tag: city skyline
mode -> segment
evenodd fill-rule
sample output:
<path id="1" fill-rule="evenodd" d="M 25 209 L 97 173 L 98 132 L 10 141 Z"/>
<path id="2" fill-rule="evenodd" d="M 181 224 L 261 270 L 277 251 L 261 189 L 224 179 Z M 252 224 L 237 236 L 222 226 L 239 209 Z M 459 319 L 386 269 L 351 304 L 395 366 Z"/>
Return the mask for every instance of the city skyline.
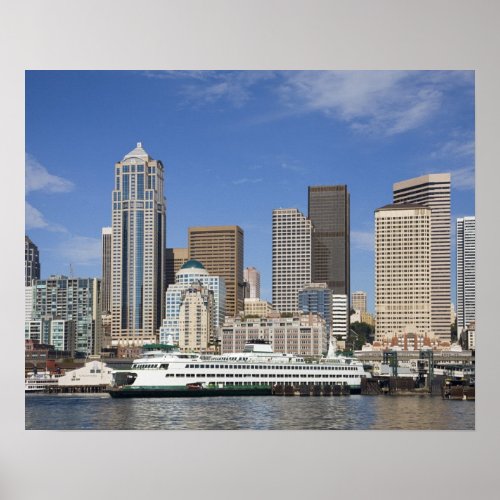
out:
<path id="1" fill-rule="evenodd" d="M 69 274 L 70 263 L 78 276 L 100 276 L 100 228 L 109 225 L 114 163 L 137 142 L 142 141 L 146 149 L 164 162 L 166 173 L 165 190 L 167 201 L 167 247 L 186 247 L 189 226 L 240 225 L 245 233 L 245 267 L 254 266 L 262 273 L 262 298 L 271 299 L 271 219 L 273 208 L 296 208 L 307 214 L 307 186 L 346 184 L 351 195 L 351 289 L 367 290 L 372 311 L 374 294 L 373 211 L 391 198 L 392 183 L 433 172 L 452 172 L 452 232 L 456 217 L 474 215 L 474 72 L 402 72 L 398 71 L 308 72 L 26 72 L 26 151 L 27 233 L 40 250 L 43 278 L 51 274 Z M 115 111 L 129 109 L 139 118 L 149 116 L 150 120 L 115 121 Z M 71 210 L 76 205 L 92 208 L 80 211 Z M 455 269 L 455 252 L 452 246 L 452 265 Z"/>

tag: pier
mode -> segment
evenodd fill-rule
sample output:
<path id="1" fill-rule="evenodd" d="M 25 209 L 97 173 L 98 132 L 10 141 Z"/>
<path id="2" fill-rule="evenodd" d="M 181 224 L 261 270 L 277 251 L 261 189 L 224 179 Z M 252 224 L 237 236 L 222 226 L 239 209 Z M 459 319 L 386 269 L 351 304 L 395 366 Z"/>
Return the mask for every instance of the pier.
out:
<path id="1" fill-rule="evenodd" d="M 302 384 L 296 385 L 292 384 L 288 385 L 282 384 L 276 384 L 272 386 L 272 395 L 279 396 L 345 396 L 351 394 L 351 389 L 348 385 L 332 384 Z"/>

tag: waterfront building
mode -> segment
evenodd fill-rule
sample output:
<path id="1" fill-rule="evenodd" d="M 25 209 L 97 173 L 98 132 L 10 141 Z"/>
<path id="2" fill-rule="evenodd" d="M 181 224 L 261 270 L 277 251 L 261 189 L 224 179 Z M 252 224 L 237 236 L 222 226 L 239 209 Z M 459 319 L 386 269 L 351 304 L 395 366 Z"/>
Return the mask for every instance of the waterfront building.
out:
<path id="1" fill-rule="evenodd" d="M 190 352 L 207 352 L 210 347 L 214 347 L 216 343 L 216 334 L 214 316 L 214 295 L 213 291 L 206 288 L 199 282 L 195 282 L 182 292 L 181 301 L 181 305 L 179 311 L 179 349 Z"/>
<path id="2" fill-rule="evenodd" d="M 176 274 L 176 283 L 168 287 L 165 300 L 166 306 L 166 311 L 164 320 L 160 329 L 160 343 L 166 343 L 170 336 L 175 343 L 179 343 L 179 319 L 180 309 L 182 302 L 182 295 L 193 283 L 198 282 L 204 287 L 213 292 L 214 302 L 214 310 L 213 314 L 215 329 L 223 324 L 225 315 L 226 293 L 225 281 L 223 277 L 210 275 L 201 262 L 191 259 L 184 264 Z"/>
<path id="3" fill-rule="evenodd" d="M 274 311 L 272 304 L 267 301 L 263 299 L 255 298 L 244 298 L 244 311 L 243 313 L 245 317 L 251 316 L 258 317 L 266 317 L 270 313 Z"/>
<path id="4" fill-rule="evenodd" d="M 227 315 L 234 315 L 243 309 L 244 289 L 243 270 L 244 248 L 244 232 L 239 226 L 211 226 L 209 227 L 190 227 L 188 231 L 189 258 L 201 262 L 210 275 L 217 276 L 224 278 L 226 290 L 226 296 L 225 311 Z"/>
<path id="5" fill-rule="evenodd" d="M 175 274 L 179 271 L 183 264 L 189 260 L 189 253 L 188 248 L 166 248 L 165 255 L 165 269 L 166 281 L 165 285 L 167 289 L 168 285 L 175 284 Z"/>
<path id="6" fill-rule="evenodd" d="M 321 356 L 326 350 L 327 345 L 326 340 L 325 321 L 319 314 L 297 314 L 292 317 L 281 317 L 243 318 L 239 317 L 233 318 L 228 317 L 221 329 L 221 353 L 242 352 L 247 341 L 261 339 L 269 342 L 275 352 L 294 354 L 305 356 Z"/>
<path id="7" fill-rule="evenodd" d="M 367 312 L 367 293 L 363 291 L 357 291 L 352 293 L 351 298 L 351 309 L 362 312 Z"/>
<path id="8" fill-rule="evenodd" d="M 336 294 L 346 294 L 349 298 L 350 292 L 350 196 L 346 185 L 332 185 L 328 186 L 308 186 L 308 216 L 314 227 L 312 239 L 311 282 L 324 283 Z"/>
<path id="9" fill-rule="evenodd" d="M 75 339 L 74 350 L 88 355 L 95 353 L 97 319 L 100 314 L 100 304 L 98 299 L 100 280 L 96 278 L 70 278 L 60 275 L 54 275 L 45 280 L 33 281 L 34 292 L 33 299 L 33 320 L 73 320 L 75 324 Z M 46 335 L 40 338 L 40 343 L 50 343 L 50 338 Z"/>
<path id="10" fill-rule="evenodd" d="M 50 319 L 42 319 L 25 321 L 25 340 L 30 340 L 41 344 L 50 345 Z"/>
<path id="11" fill-rule="evenodd" d="M 450 173 L 440 173 L 438 174 L 430 174 L 395 183 L 393 187 L 393 201 L 397 204 L 418 204 L 431 208 L 431 329 L 433 333 L 443 340 L 451 340 L 450 318 L 451 288 L 451 179 Z"/>
<path id="12" fill-rule="evenodd" d="M 161 161 L 152 159 L 143 148 L 141 143 L 137 143 L 137 147 L 115 164 L 115 184 L 113 192 L 112 208 L 112 297 L 111 304 L 113 345 L 139 347 L 146 343 L 155 343 L 164 313 L 165 254 L 165 224 L 166 202 L 164 196 L 164 168 Z"/>
<path id="13" fill-rule="evenodd" d="M 258 299 L 260 298 L 260 273 L 256 268 L 252 267 L 247 267 L 244 271 L 245 293 L 245 298 Z"/>
<path id="14" fill-rule="evenodd" d="M 334 335 L 337 340 L 344 341 L 347 339 L 347 335 L 349 331 L 349 302 L 347 294 L 332 294 L 332 318 L 331 335 Z"/>
<path id="15" fill-rule="evenodd" d="M 112 253 L 112 227 L 104 227 L 102 230 L 101 240 L 102 256 L 102 267 L 101 298 L 102 314 L 110 314 L 111 310 L 111 287 Z"/>
<path id="16" fill-rule="evenodd" d="M 272 224 L 272 302 L 275 309 L 282 313 L 293 313 L 298 311 L 298 296 L 299 290 L 311 281 L 311 244 L 313 228 L 311 221 L 307 218 L 296 208 L 273 209 Z"/>
<path id="17" fill-rule="evenodd" d="M 475 322 L 475 298 L 476 290 L 475 267 L 476 246 L 475 231 L 475 216 L 470 216 L 457 219 L 456 231 L 457 271 L 457 331 L 459 335 L 471 322 Z"/>
<path id="18" fill-rule="evenodd" d="M 39 252 L 38 248 L 31 240 L 26 234 L 25 237 L 25 286 L 30 286 L 33 280 L 37 280 L 40 279 L 40 268 Z"/>
<path id="19" fill-rule="evenodd" d="M 328 288 L 327 283 L 309 283 L 299 290 L 298 295 L 298 310 L 304 313 L 315 313 L 320 315 L 324 318 L 327 341 L 329 341 L 332 323 L 332 290 Z"/>
<path id="20" fill-rule="evenodd" d="M 431 321 L 431 209 L 422 205 L 410 204 L 392 204 L 375 210 L 375 299 L 376 321 L 376 340 L 381 341 L 399 334 L 412 333 L 432 336 Z M 449 322 L 449 306 L 447 318 Z"/>

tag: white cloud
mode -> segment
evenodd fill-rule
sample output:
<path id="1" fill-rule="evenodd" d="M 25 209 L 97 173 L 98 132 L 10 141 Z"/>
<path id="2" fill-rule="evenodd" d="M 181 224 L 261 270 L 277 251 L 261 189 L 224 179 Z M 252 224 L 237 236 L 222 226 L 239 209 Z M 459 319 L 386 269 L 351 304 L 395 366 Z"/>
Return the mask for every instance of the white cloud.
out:
<path id="1" fill-rule="evenodd" d="M 379 132 L 389 135 L 401 133 L 415 128 L 426 122 L 440 106 L 442 98 L 442 91 L 456 76 L 446 72 L 436 79 L 432 72 L 390 71 L 305 71 L 303 72 L 288 72 L 280 89 L 280 95 L 284 102 L 298 113 L 303 112 L 319 111 L 350 124 L 353 129 L 364 132 Z"/>
<path id="2" fill-rule="evenodd" d="M 42 213 L 37 209 L 27 202 L 25 202 L 25 230 L 36 229 L 44 229 L 49 231 L 58 232 L 65 232 L 67 231 L 63 226 L 51 223 L 47 221 Z"/>
<path id="3" fill-rule="evenodd" d="M 236 107 L 242 107 L 252 96 L 251 88 L 257 83 L 268 79 L 275 78 L 275 73 L 270 71 L 148 71 L 143 73 L 147 78 L 187 80 L 189 81 L 183 85 L 181 92 L 187 102 L 196 105 L 206 105 L 221 100 L 226 100 Z"/>
<path id="4" fill-rule="evenodd" d="M 452 188 L 459 190 L 473 190 L 475 187 L 475 170 L 473 166 L 468 166 L 451 171 L 451 184 Z"/>
<path id="5" fill-rule="evenodd" d="M 235 185 L 239 185 L 243 184 L 252 183 L 253 184 L 262 182 L 263 179 L 261 178 L 248 178 L 244 177 L 246 178 L 241 178 L 237 180 L 232 181 L 233 184 Z"/>
<path id="6" fill-rule="evenodd" d="M 440 144 L 439 148 L 431 154 L 431 157 L 436 158 L 453 158 L 462 157 L 473 156 L 475 152 L 475 144 L 474 140 L 467 139 L 461 140 L 453 139 L 444 143 Z"/>
<path id="7" fill-rule="evenodd" d="M 101 242 L 100 238 L 93 238 L 73 235 L 59 244 L 57 248 L 57 253 L 62 263 L 65 263 L 79 265 L 89 265 L 96 264 L 101 258 Z"/>
<path id="8" fill-rule="evenodd" d="M 49 225 L 45 219 L 42 213 L 27 202 L 25 204 L 25 226 L 27 230 L 32 229 L 40 229 L 47 228 Z"/>
<path id="9" fill-rule="evenodd" d="M 282 169 L 294 172 L 300 173 L 304 173 L 308 170 L 306 168 L 295 161 L 283 161 L 279 164 Z"/>
<path id="10" fill-rule="evenodd" d="M 74 184 L 69 180 L 50 174 L 46 168 L 42 165 L 30 154 L 26 153 L 25 164 L 25 189 L 26 193 L 34 191 L 43 191 L 49 193 L 54 193 L 69 192 L 74 188 Z"/>
<path id="11" fill-rule="evenodd" d="M 374 251 L 374 235 L 372 231 L 351 231 L 350 233 L 351 243 L 352 247 L 359 250 L 368 251 Z"/>

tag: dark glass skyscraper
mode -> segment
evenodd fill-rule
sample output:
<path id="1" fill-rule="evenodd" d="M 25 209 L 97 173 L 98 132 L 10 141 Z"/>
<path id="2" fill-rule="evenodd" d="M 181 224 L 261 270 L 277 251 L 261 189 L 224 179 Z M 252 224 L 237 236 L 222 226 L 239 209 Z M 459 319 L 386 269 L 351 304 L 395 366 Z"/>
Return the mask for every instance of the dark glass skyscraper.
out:
<path id="1" fill-rule="evenodd" d="M 350 297 L 350 197 L 346 185 L 336 185 L 334 186 L 309 186 L 308 191 L 308 215 L 314 227 L 312 242 L 312 260 L 311 267 L 312 283 L 326 283 L 334 294 L 343 294 Z"/>
<path id="2" fill-rule="evenodd" d="M 139 346 L 156 341 L 164 311 L 165 224 L 166 204 L 163 187 L 164 183 L 164 169 L 161 161 L 153 160 L 143 148 L 140 142 L 136 148 L 115 165 L 115 189 L 113 190 L 112 211 L 112 336 L 113 344 L 120 346 Z"/>

